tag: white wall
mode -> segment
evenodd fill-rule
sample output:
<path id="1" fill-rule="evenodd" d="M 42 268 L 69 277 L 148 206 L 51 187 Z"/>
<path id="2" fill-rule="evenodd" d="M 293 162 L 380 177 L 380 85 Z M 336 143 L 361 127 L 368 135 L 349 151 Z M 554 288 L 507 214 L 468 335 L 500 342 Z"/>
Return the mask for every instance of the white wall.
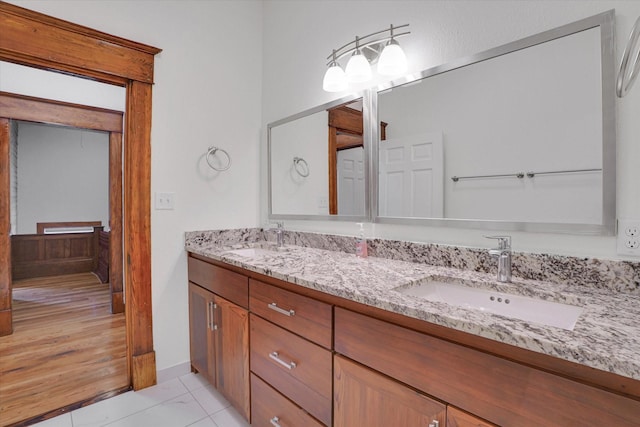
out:
<path id="1" fill-rule="evenodd" d="M 10 124 L 10 234 L 13 235 L 17 233 L 17 203 L 18 177 L 17 173 L 18 169 L 18 123 L 15 121 L 11 121 Z"/>
<path id="2" fill-rule="evenodd" d="M 106 228 L 109 224 L 109 133 L 25 122 L 18 122 L 17 201 L 17 234 L 36 234 L 36 222 L 95 221 L 100 220 Z"/>
<path id="3" fill-rule="evenodd" d="M 187 279 L 183 232 L 189 230 L 256 226 L 259 217 L 258 192 L 259 149 L 261 132 L 262 18 L 262 3 L 258 1 L 206 1 L 176 0 L 155 1 L 53 0 L 10 0 L 14 4 L 122 37 L 164 49 L 155 59 L 155 83 L 153 91 L 152 142 L 152 192 L 175 192 L 175 209 L 171 211 L 152 211 L 152 282 L 154 343 L 159 370 L 189 361 Z M 215 145 L 228 151 L 234 163 L 227 172 L 216 173 L 209 169 L 203 157 L 210 145 Z"/>
<path id="4" fill-rule="evenodd" d="M 322 78 L 325 71 L 325 58 L 332 50 L 360 35 L 386 28 L 390 24 L 410 24 L 411 34 L 399 40 L 409 60 L 409 72 L 416 72 L 615 8 L 616 12 L 616 41 L 618 62 L 634 22 L 640 14 L 640 2 L 619 0 L 603 1 L 546 1 L 542 0 L 500 1 L 487 0 L 435 1 L 314 1 L 296 2 L 273 0 L 264 3 L 264 37 L 263 124 L 344 96 L 342 93 L 333 94 L 322 91 Z M 640 169 L 636 165 L 640 159 L 640 88 L 634 87 L 627 97 L 617 100 L 617 204 L 618 218 L 640 218 L 640 192 L 636 189 L 640 178 Z M 582 236 L 540 233 L 512 233 L 514 250 L 620 259 L 615 252 L 615 237 Z M 420 241 L 490 248 L 494 243 L 484 240 L 483 231 L 451 228 L 417 227 L 369 224 L 366 235 Z M 328 231 L 355 235 L 358 227 L 352 223 L 287 221 L 284 226 L 301 230 Z M 263 191 L 262 205 L 267 206 Z M 266 219 L 266 208 L 261 211 Z"/>

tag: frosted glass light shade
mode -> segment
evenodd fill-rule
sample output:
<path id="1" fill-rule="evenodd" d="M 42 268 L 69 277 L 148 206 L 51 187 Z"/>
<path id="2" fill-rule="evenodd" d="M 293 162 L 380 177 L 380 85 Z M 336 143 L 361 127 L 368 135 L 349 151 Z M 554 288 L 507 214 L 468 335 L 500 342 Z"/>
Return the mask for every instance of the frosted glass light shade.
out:
<path id="1" fill-rule="evenodd" d="M 327 70 L 324 76 L 323 83 L 323 89 L 328 92 L 338 92 L 346 90 L 348 85 L 347 80 L 345 73 L 340 66 L 334 63 Z"/>
<path id="2" fill-rule="evenodd" d="M 380 56 L 378 63 L 377 70 L 379 74 L 389 76 L 398 75 L 407 71 L 407 60 L 403 51 L 399 45 L 395 40 L 391 40 L 385 47 Z"/>
<path id="3" fill-rule="evenodd" d="M 370 65 L 367 59 L 357 50 L 352 57 L 348 61 L 345 71 L 347 80 L 354 83 L 365 82 L 371 79 L 372 73 Z"/>

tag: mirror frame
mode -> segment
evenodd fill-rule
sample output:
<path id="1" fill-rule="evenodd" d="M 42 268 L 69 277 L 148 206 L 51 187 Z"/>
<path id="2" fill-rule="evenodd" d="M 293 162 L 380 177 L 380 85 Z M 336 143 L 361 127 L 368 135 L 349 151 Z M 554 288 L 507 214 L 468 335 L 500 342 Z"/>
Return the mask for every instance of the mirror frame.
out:
<path id="1" fill-rule="evenodd" d="M 267 126 L 267 143 L 268 199 L 268 218 L 274 220 L 319 220 L 340 221 L 371 222 L 371 196 L 372 192 L 371 179 L 372 151 L 371 118 L 374 114 L 371 108 L 371 91 L 363 91 L 354 93 L 338 99 L 270 123 Z M 272 128 L 276 127 L 313 114 L 355 101 L 362 98 L 363 108 L 363 142 L 365 171 L 364 175 L 365 197 L 365 216 L 347 215 L 336 215 L 296 214 L 273 214 L 272 181 Z"/>
<path id="2" fill-rule="evenodd" d="M 376 117 L 371 123 L 378 122 L 378 93 L 392 88 L 500 56 L 583 31 L 599 27 L 601 40 L 602 114 L 602 156 L 603 162 L 602 213 L 602 224 L 522 222 L 498 220 L 386 217 L 378 216 L 379 208 L 379 131 L 375 126 L 368 128 L 372 139 L 372 167 L 371 178 L 372 222 L 380 223 L 442 227 L 469 228 L 492 230 L 563 233 L 597 235 L 615 235 L 616 215 L 616 123 L 615 110 L 614 9 L 609 11 L 596 15 L 460 59 L 428 69 L 418 74 L 412 74 L 379 86 L 372 90 L 370 103 Z"/>

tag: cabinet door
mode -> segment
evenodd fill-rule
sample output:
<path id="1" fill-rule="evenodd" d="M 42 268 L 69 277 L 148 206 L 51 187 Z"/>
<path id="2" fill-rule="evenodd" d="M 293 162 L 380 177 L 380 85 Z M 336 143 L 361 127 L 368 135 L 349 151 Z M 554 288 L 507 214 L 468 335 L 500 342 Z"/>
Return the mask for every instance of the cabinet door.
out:
<path id="1" fill-rule="evenodd" d="M 446 412 L 446 406 L 417 392 L 410 388 L 379 373 L 340 356 L 334 356 L 334 427 L 348 427 L 427 426 L 435 420 L 439 421 L 439 426 L 445 426 Z"/>
<path id="2" fill-rule="evenodd" d="M 216 368 L 217 378 L 216 387 L 243 416 L 248 420 L 250 415 L 250 402 L 249 395 L 250 391 L 249 376 L 249 319 L 247 310 L 216 295 L 214 298 L 216 335 Z"/>
<path id="3" fill-rule="evenodd" d="M 191 363 L 192 367 L 202 375 L 212 384 L 216 384 L 214 355 L 215 353 L 215 342 L 213 334 L 213 294 L 190 282 L 189 285 L 189 311 L 190 333 L 190 345 Z"/>
<path id="4" fill-rule="evenodd" d="M 497 427 L 496 425 L 483 420 L 466 413 L 451 406 L 447 406 L 447 427 Z"/>

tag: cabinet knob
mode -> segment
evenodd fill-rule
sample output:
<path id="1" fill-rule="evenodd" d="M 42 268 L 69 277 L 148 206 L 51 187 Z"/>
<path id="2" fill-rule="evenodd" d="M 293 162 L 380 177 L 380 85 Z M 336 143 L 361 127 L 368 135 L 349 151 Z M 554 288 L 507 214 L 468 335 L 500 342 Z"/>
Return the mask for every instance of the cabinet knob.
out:
<path id="1" fill-rule="evenodd" d="M 276 416 L 274 416 L 271 420 L 270 418 L 270 423 L 275 427 L 281 427 L 281 425 L 279 423 L 279 418 Z"/>
<path id="2" fill-rule="evenodd" d="M 427 426 L 430 427 L 439 427 L 439 422 L 438 420 L 434 420 Z"/>

